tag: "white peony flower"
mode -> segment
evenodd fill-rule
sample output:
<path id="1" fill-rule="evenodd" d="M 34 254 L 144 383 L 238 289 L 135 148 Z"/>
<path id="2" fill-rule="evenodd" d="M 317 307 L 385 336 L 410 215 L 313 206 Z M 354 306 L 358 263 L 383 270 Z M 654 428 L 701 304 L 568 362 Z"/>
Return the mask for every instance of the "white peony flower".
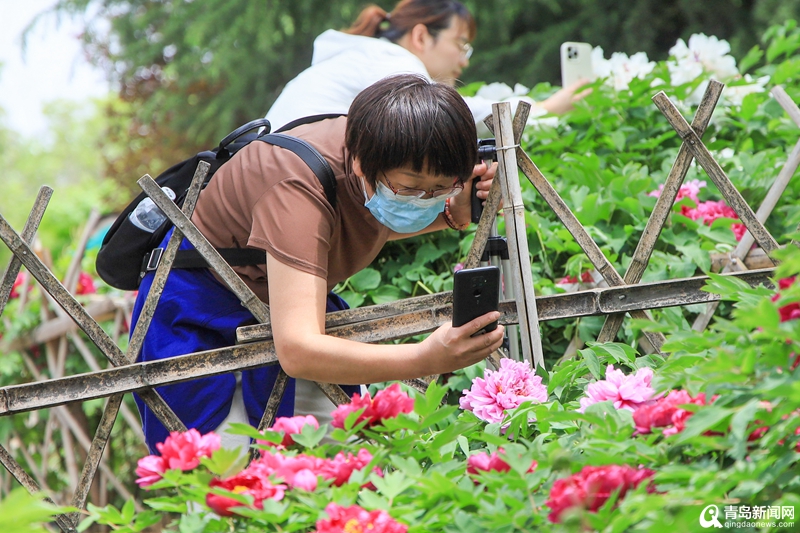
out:
<path id="1" fill-rule="evenodd" d="M 727 80 L 738 75 L 735 59 L 729 55 L 730 47 L 728 42 L 715 37 L 702 34 L 694 34 L 689 38 L 688 45 L 681 39 L 670 49 L 669 54 L 675 60 L 666 62 L 671 75 L 673 85 L 680 85 L 692 81 L 705 72 L 717 80 Z"/>
<path id="2" fill-rule="evenodd" d="M 740 106 L 745 96 L 752 93 L 763 92 L 771 76 L 764 76 L 755 80 L 747 73 L 743 79 L 747 84 L 727 86 L 724 90 L 721 97 L 727 105 Z"/>
<path id="3" fill-rule="evenodd" d="M 516 97 L 526 95 L 530 92 L 530 89 L 518 83 L 514 87 L 513 89 L 506 84 L 501 82 L 493 82 L 482 86 L 476 93 L 476 96 L 497 102 L 503 101 L 512 97 Z"/>
<path id="4" fill-rule="evenodd" d="M 592 52 L 592 65 L 594 73 L 598 77 L 607 78 L 607 83 L 614 87 L 618 91 L 626 90 L 633 79 L 638 78 L 643 78 L 655 68 L 655 63 L 648 60 L 647 55 L 643 52 L 639 52 L 629 57 L 625 53 L 614 52 L 609 60 L 604 60 L 602 48 L 596 46 Z"/>

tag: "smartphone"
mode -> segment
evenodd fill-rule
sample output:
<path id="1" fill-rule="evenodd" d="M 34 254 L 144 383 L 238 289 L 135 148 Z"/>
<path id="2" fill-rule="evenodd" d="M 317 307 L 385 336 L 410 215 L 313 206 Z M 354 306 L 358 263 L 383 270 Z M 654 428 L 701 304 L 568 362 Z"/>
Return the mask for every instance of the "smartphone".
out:
<path id="1" fill-rule="evenodd" d="M 575 42 L 565 42 L 560 46 L 561 63 L 562 87 L 566 87 L 580 79 L 594 80 L 591 57 L 592 47 L 589 43 Z"/>
<path id="2" fill-rule="evenodd" d="M 465 324 L 489 312 L 498 310 L 500 290 L 500 269 L 496 266 L 488 266 L 457 271 L 454 275 L 453 304 L 453 326 L 457 327 Z M 473 335 L 479 335 L 496 329 L 499 322 L 495 321 Z"/>

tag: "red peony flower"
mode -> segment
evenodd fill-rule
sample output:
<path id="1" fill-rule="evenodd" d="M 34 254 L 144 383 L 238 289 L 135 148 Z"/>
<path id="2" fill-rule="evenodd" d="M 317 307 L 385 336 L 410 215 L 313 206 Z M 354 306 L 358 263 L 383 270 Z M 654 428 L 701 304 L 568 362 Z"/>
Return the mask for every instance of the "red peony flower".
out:
<path id="1" fill-rule="evenodd" d="M 78 282 L 76 288 L 76 295 L 95 294 L 97 291 L 92 278 L 88 273 L 80 272 Z"/>
<path id="2" fill-rule="evenodd" d="M 20 297 L 19 291 L 25 282 L 27 278 L 27 272 L 19 272 L 16 277 L 11 290 L 9 297 L 9 299 L 14 299 Z M 32 290 L 32 285 L 28 285 L 28 291 Z"/>
<path id="3" fill-rule="evenodd" d="M 793 302 L 779 308 L 780 318 L 781 322 L 785 322 L 791 320 L 800 318 L 800 302 Z M 779 292 L 772 296 L 772 301 L 775 302 L 779 300 L 781 296 L 780 292 L 789 288 L 796 281 L 796 276 L 785 278 L 778 280 L 779 288 Z"/>
<path id="4" fill-rule="evenodd" d="M 358 451 L 356 456 L 348 452 L 346 456 L 343 452 L 339 452 L 332 460 L 326 460 L 320 467 L 319 471 L 322 476 L 327 479 L 332 479 L 335 486 L 340 486 L 347 482 L 354 471 L 363 469 L 372 461 L 373 456 L 367 449 L 363 448 Z M 376 467 L 373 472 L 382 477 L 382 471 Z"/>
<path id="5" fill-rule="evenodd" d="M 253 506 L 258 509 L 263 509 L 263 503 L 265 499 L 281 500 L 284 496 L 286 486 L 281 484 L 273 485 L 267 477 L 259 475 L 249 468 L 237 475 L 224 480 L 214 479 L 208 484 L 212 488 L 220 488 L 236 494 L 245 494 L 253 497 Z M 241 502 L 223 495 L 208 492 L 206 496 L 206 505 L 220 516 L 231 516 L 235 513 L 230 509 L 247 506 Z"/>
<path id="6" fill-rule="evenodd" d="M 379 424 L 383 420 L 396 417 L 401 413 L 409 413 L 413 411 L 414 400 L 401 390 L 399 383 L 395 383 L 389 387 L 377 392 L 373 400 L 368 392 L 363 398 L 358 393 L 354 394 L 351 403 L 338 406 L 332 414 L 333 420 L 332 427 L 344 428 L 344 422 L 349 414 L 363 410 L 356 420 L 356 424 L 367 420 L 367 426 L 373 426 Z"/>
<path id="7" fill-rule="evenodd" d="M 685 423 L 693 413 L 680 408 L 677 406 L 687 404 L 706 405 L 705 394 L 701 393 L 693 399 L 685 390 L 673 390 L 665 397 L 659 399 L 653 404 L 644 406 L 635 411 L 633 416 L 637 432 L 641 434 L 647 434 L 655 427 L 665 427 L 664 435 L 676 434 L 685 428 Z"/>
<path id="8" fill-rule="evenodd" d="M 319 424 L 316 418 L 311 414 L 306 416 L 282 417 L 277 418 L 270 430 L 271 431 L 284 433 L 283 440 L 278 444 L 269 441 L 257 440 L 258 444 L 270 446 L 278 446 L 287 447 L 295 443 L 294 442 L 292 435 L 301 433 L 304 426 L 309 425 L 315 429 L 319 429 Z"/>
<path id="9" fill-rule="evenodd" d="M 548 517 L 550 521 L 556 523 L 561 522 L 562 512 L 573 508 L 584 509 L 590 512 L 595 512 L 606 503 L 615 491 L 619 491 L 618 499 L 623 498 L 627 492 L 653 476 L 655 471 L 644 468 L 635 468 L 625 465 L 610 465 L 599 467 L 586 466 L 581 471 L 566 478 L 556 480 L 552 488 L 546 505 L 552 509 Z M 655 490 L 652 481 L 648 484 L 647 491 L 652 494 Z"/>
<path id="10" fill-rule="evenodd" d="M 326 520 L 322 519 L 316 522 L 316 533 L 406 533 L 408 529 L 406 525 L 395 521 L 389 514 L 382 510 L 368 511 L 356 505 L 345 508 L 334 503 L 330 503 L 325 510 L 331 519 Z"/>
<path id="11" fill-rule="evenodd" d="M 210 457 L 214 451 L 220 448 L 220 437 L 212 432 L 202 436 L 196 429 L 192 428 L 184 432 L 171 432 L 164 443 L 159 443 L 155 446 L 161 454 L 167 469 L 179 469 L 184 471 L 193 469 L 198 465 L 201 457 Z"/>

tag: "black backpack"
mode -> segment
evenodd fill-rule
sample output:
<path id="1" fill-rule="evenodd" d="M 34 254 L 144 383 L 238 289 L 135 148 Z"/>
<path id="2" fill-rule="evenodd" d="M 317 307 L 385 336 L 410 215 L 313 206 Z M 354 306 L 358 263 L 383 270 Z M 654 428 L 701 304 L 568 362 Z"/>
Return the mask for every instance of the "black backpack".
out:
<path id="1" fill-rule="evenodd" d="M 262 141 L 290 150 L 299 156 L 311 169 L 322 184 L 329 203 L 335 208 L 336 196 L 335 176 L 329 164 L 321 154 L 306 141 L 280 133 L 300 125 L 341 116 L 337 114 L 301 118 L 288 124 L 270 135 L 270 123 L 265 119 L 254 120 L 238 128 L 224 138 L 216 148 L 202 152 L 169 168 L 154 180 L 161 186 L 171 188 L 176 194 L 175 203 L 181 208 L 198 164 L 202 160 L 211 165 L 203 186 L 207 185 L 215 172 L 239 150 L 254 140 Z M 163 249 L 157 248 L 173 225 L 169 218 L 151 234 L 134 225 L 129 219 L 129 215 L 147 195 L 143 191 L 123 210 L 105 235 L 96 259 L 96 269 L 99 276 L 109 285 L 124 290 L 136 290 L 145 274 L 157 267 Z M 263 250 L 248 248 L 224 248 L 218 250 L 231 266 L 266 264 L 266 255 Z M 172 268 L 207 268 L 208 264 L 196 250 L 179 250 Z"/>

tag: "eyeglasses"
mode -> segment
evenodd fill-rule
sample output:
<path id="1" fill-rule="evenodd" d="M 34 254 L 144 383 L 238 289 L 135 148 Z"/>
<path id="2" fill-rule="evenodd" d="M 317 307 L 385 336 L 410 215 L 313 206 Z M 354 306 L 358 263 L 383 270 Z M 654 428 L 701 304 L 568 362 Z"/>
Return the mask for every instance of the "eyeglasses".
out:
<path id="1" fill-rule="evenodd" d="M 471 44 L 469 43 L 464 43 L 462 44 L 457 42 L 457 43 L 461 50 L 462 55 L 468 60 L 471 56 L 474 50 Z"/>
<path id="2" fill-rule="evenodd" d="M 394 194 L 399 196 L 414 197 L 421 199 L 425 197 L 442 199 L 451 198 L 459 194 L 463 189 L 464 185 L 455 180 L 453 186 L 445 188 L 433 190 L 429 190 L 412 188 L 408 188 L 396 189 L 391 183 L 385 173 L 383 175 L 389 188 Z"/>

